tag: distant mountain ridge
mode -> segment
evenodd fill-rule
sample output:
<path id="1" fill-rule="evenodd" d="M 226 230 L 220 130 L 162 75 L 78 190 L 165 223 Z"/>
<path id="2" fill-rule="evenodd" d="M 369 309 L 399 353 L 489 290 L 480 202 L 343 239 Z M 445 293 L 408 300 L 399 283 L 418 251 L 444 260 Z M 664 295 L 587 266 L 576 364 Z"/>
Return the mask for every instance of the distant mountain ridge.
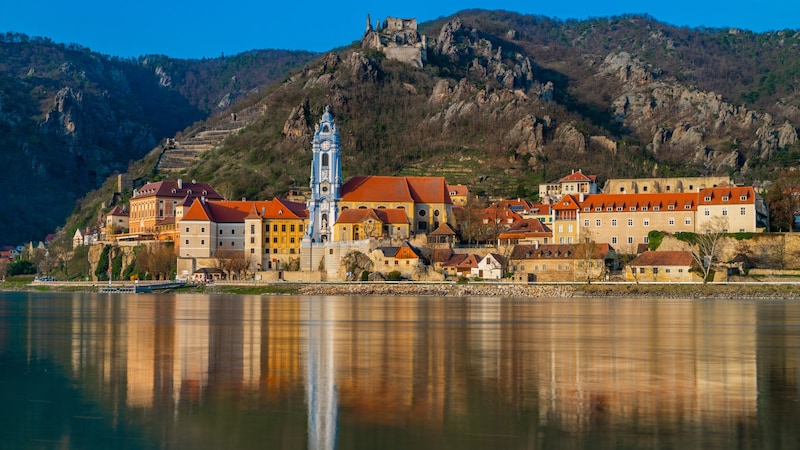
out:
<path id="1" fill-rule="evenodd" d="M 14 243 L 40 239 L 60 225 L 75 206 L 75 202 L 115 172 L 125 172 L 130 162 L 138 160 L 154 148 L 159 141 L 228 107 L 261 87 L 281 78 L 290 70 L 316 57 L 314 53 L 273 50 L 254 51 L 228 57 L 199 60 L 182 60 L 159 56 L 124 59 L 105 56 L 75 45 L 56 44 L 45 38 L 31 38 L 22 34 L 7 33 L 0 36 L 0 146 L 4 159 L 0 174 L 10 188 L 3 192 L 6 207 L 0 213 L 0 243 Z"/>
<path id="2" fill-rule="evenodd" d="M 196 140 L 206 131 L 225 127 L 235 113 L 247 110 L 258 112 L 243 127 L 168 170 L 156 166 L 167 150 L 160 147 L 130 167 L 132 178 L 184 177 L 208 182 L 228 198 L 271 198 L 308 185 L 309 138 L 324 107 L 330 104 L 341 132 L 345 175 L 442 175 L 452 183 L 464 183 L 481 195 L 532 197 L 539 182 L 552 181 L 579 167 L 604 179 L 613 177 L 727 175 L 743 183 L 768 183 L 778 172 L 798 165 L 797 125 L 800 121 L 797 84 L 800 80 L 800 32 L 753 33 L 732 29 L 690 29 L 666 25 L 646 16 L 626 16 L 580 21 L 564 21 L 503 11 L 468 10 L 418 26 L 427 43 L 427 60 L 421 69 L 391 59 L 365 42 L 329 53 L 265 89 L 175 136 L 177 142 Z M 108 181 L 101 190 L 83 199 L 65 228 L 92 225 L 100 221 L 115 187 Z M 211 105 L 217 97 L 196 95 L 191 105 Z M 160 85 L 177 81 L 161 64 Z"/>

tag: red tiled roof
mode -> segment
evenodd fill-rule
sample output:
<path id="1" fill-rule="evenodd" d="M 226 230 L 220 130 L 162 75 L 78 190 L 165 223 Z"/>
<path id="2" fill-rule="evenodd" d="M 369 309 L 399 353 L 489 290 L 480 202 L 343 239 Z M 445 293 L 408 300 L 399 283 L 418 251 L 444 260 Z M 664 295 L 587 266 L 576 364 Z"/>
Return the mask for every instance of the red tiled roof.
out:
<path id="1" fill-rule="evenodd" d="M 629 263 L 629 265 L 638 267 L 643 266 L 691 266 L 693 262 L 693 257 L 691 252 L 685 251 L 648 251 L 643 253 Z"/>
<path id="2" fill-rule="evenodd" d="M 571 173 L 571 174 L 564 177 L 559 180 L 559 182 L 568 182 L 583 181 L 589 182 L 597 180 L 595 175 L 588 176 L 584 174 L 579 170 L 579 171 Z"/>
<path id="3" fill-rule="evenodd" d="M 272 219 L 282 218 L 287 219 L 299 219 L 306 218 L 308 214 L 304 204 L 276 199 L 269 201 L 236 201 L 202 202 L 197 198 L 184 214 L 182 220 L 188 220 L 211 221 L 219 223 L 235 223 L 244 222 L 245 218 L 250 217 L 254 210 L 257 217 Z"/>
<path id="4" fill-rule="evenodd" d="M 114 216 L 118 216 L 129 217 L 129 212 L 124 210 L 118 205 L 107 215 Z"/>
<path id="5" fill-rule="evenodd" d="M 553 210 L 575 210 L 579 209 L 579 205 L 577 200 L 570 194 L 562 197 L 556 205 L 555 203 L 552 207 Z"/>
<path id="6" fill-rule="evenodd" d="M 221 200 L 224 198 L 219 194 L 207 183 L 182 182 L 180 188 L 177 182 L 169 181 L 160 181 L 146 184 L 136 191 L 134 198 L 150 197 L 154 196 L 161 197 L 165 197 L 182 198 L 187 196 L 196 197 L 204 197 L 209 200 Z"/>
<path id="7" fill-rule="evenodd" d="M 700 190 L 697 194 L 699 198 L 698 202 L 703 205 L 747 204 L 751 204 L 755 202 L 755 191 L 751 186 L 745 187 L 725 187 L 705 188 Z M 708 197 L 710 200 L 706 200 Z"/>
<path id="8" fill-rule="evenodd" d="M 469 196 L 469 190 L 467 186 L 463 185 L 447 185 L 448 192 L 452 194 L 452 195 L 463 196 L 465 197 Z"/>
<path id="9" fill-rule="evenodd" d="M 453 204 L 443 177 L 400 177 L 378 176 L 358 176 L 350 179 L 342 187 L 342 201 L 349 202 L 404 202 Z"/>
<path id="10" fill-rule="evenodd" d="M 541 245 L 516 245 L 513 250 L 510 259 L 514 260 L 555 259 L 576 259 L 583 258 L 575 244 L 543 244 Z M 608 243 L 596 243 L 593 259 L 603 259 L 608 252 L 613 250 Z"/>
<path id="11" fill-rule="evenodd" d="M 589 212 L 612 212 L 622 208 L 622 211 L 630 211 L 631 208 L 635 208 L 635 211 L 640 211 L 644 207 L 651 209 L 655 207 L 666 210 L 673 204 L 674 210 L 696 210 L 698 197 L 698 193 L 641 193 L 637 194 L 595 194 L 587 195 L 582 203 L 580 204 L 581 210 Z M 613 208 L 609 211 L 608 208 Z"/>
<path id="12" fill-rule="evenodd" d="M 428 235 L 430 236 L 455 236 L 456 232 L 451 228 L 449 224 L 443 223 Z"/>

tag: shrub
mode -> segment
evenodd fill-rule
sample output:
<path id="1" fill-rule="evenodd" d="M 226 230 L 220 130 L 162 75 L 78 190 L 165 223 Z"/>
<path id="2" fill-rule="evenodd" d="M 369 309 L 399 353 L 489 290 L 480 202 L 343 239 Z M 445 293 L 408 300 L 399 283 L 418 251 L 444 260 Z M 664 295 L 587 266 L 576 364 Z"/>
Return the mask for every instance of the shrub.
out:
<path id="1" fill-rule="evenodd" d="M 387 281 L 400 281 L 401 279 L 401 274 L 399 271 L 395 270 L 390 272 L 389 272 L 386 277 Z"/>
<path id="2" fill-rule="evenodd" d="M 665 235 L 665 233 L 657 230 L 651 230 L 648 234 L 648 246 L 649 250 L 654 251 L 658 249 L 662 242 Z"/>

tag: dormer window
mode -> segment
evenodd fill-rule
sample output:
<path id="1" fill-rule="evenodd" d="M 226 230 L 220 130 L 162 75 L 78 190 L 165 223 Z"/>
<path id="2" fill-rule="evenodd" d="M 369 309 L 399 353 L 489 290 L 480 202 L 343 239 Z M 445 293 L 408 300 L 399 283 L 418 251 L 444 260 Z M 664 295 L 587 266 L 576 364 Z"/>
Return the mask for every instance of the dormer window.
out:
<path id="1" fill-rule="evenodd" d="M 597 212 L 601 212 L 602 210 L 602 208 L 600 207 L 596 207 L 595 210 Z"/>
<path id="2" fill-rule="evenodd" d="M 281 209 L 279 209 L 278 214 L 281 215 L 283 214 L 283 210 Z"/>
<path id="3" fill-rule="evenodd" d="M 645 212 L 649 209 L 648 208 L 647 206 L 643 206 L 642 208 L 641 206 L 641 211 Z"/>
<path id="4" fill-rule="evenodd" d="M 623 207 L 621 206 L 620 206 L 615 209 L 618 211 L 623 211 Z"/>
<path id="5" fill-rule="evenodd" d="M 669 209 L 670 211 L 675 209 L 674 205 L 669 205 L 668 207 L 668 211 Z"/>
<path id="6" fill-rule="evenodd" d="M 636 207 L 634 206 L 632 206 L 628 209 L 633 212 L 636 210 Z"/>
<path id="7" fill-rule="evenodd" d="M 660 209 L 660 207 L 658 206 L 654 206 L 653 211 L 659 211 Z"/>
<path id="8" fill-rule="evenodd" d="M 747 201 L 747 196 L 745 195 L 741 196 L 740 197 L 740 201 Z"/>
<path id="9" fill-rule="evenodd" d="M 590 207 L 585 207 L 584 210 L 584 212 L 590 212 L 591 207 L 590 209 Z"/>
<path id="10" fill-rule="evenodd" d="M 613 207 L 607 207 L 607 211 L 613 211 Z"/>
<path id="11" fill-rule="evenodd" d="M 705 202 L 709 202 L 711 201 L 711 197 L 709 196 L 705 196 L 704 199 Z"/>
<path id="12" fill-rule="evenodd" d="M 690 210 L 691 209 L 691 205 L 688 204 L 684 206 L 685 211 L 686 210 Z"/>
<path id="13" fill-rule="evenodd" d="M 729 197 L 727 196 L 723 196 L 722 199 L 723 202 L 727 202 L 729 199 Z"/>

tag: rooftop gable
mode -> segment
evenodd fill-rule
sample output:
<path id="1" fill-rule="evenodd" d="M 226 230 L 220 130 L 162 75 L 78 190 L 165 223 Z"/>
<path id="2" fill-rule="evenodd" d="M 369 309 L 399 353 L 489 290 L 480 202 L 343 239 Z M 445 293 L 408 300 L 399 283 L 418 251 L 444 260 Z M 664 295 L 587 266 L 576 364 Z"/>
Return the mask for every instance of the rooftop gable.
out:
<path id="1" fill-rule="evenodd" d="M 648 251 L 643 253 L 628 264 L 633 267 L 648 266 L 682 266 L 687 267 L 693 265 L 693 257 L 691 252 L 685 251 Z"/>

